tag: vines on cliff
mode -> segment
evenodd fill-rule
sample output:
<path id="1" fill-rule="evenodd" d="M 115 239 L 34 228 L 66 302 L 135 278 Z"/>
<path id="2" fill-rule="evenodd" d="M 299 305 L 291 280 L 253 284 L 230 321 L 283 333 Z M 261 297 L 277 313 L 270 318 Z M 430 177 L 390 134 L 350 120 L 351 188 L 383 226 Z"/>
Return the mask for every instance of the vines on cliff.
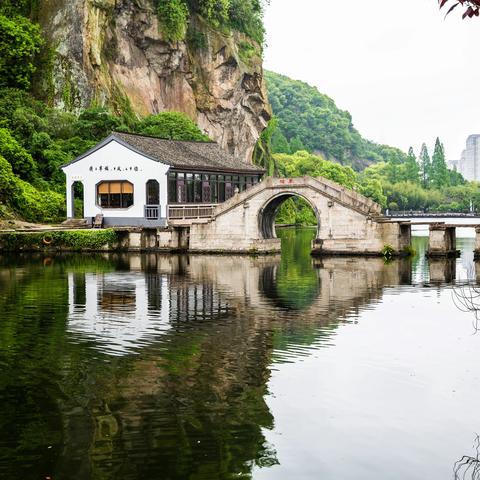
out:
<path id="1" fill-rule="evenodd" d="M 187 30 L 189 15 L 198 14 L 204 18 L 215 28 L 225 30 L 236 30 L 244 33 L 260 45 L 264 43 L 263 8 L 262 0 L 155 0 L 161 30 L 166 39 L 170 41 L 179 41 L 185 38 Z"/>

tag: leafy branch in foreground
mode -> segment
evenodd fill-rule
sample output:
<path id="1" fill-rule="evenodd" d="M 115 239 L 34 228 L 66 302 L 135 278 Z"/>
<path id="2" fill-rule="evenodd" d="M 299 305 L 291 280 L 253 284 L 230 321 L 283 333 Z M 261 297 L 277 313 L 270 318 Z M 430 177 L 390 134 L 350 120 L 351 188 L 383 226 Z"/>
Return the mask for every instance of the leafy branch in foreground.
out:
<path id="1" fill-rule="evenodd" d="M 471 18 L 475 16 L 478 17 L 480 14 L 480 0 L 455 0 L 452 2 L 449 0 L 439 0 L 440 10 L 444 7 L 449 7 L 446 14 L 447 15 L 460 5 L 465 9 L 462 18 L 464 19 L 468 17 Z"/>

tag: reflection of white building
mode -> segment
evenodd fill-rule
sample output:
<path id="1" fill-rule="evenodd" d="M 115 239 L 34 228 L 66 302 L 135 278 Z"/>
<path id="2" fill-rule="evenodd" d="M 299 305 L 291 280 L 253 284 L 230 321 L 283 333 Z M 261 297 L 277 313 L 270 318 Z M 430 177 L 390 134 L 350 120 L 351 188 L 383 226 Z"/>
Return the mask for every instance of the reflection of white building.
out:
<path id="1" fill-rule="evenodd" d="M 457 161 L 457 171 L 462 174 L 465 179 L 471 181 L 475 180 L 480 181 L 480 135 L 478 134 L 468 136 L 466 143 L 466 149 L 462 151 L 460 160 L 456 161 L 448 161 L 449 168 L 452 168 Z"/>
<path id="2" fill-rule="evenodd" d="M 169 314 L 169 289 L 167 276 L 161 276 L 158 288 L 154 292 L 150 292 L 150 299 L 145 275 L 123 272 L 104 273 L 68 274 L 69 298 L 69 311 L 68 332 L 74 336 L 79 335 L 84 340 L 91 340 L 100 346 L 101 350 L 116 355 L 131 353 L 137 345 L 150 343 L 160 334 L 170 329 Z M 152 315 L 149 310 L 153 302 L 156 314 Z"/>
<path id="3" fill-rule="evenodd" d="M 67 330 L 74 341 L 90 342 L 95 349 L 110 355 L 123 355 L 134 353 L 139 349 L 153 343 L 174 325 L 182 324 L 195 325 L 195 322 L 207 321 L 229 313 L 229 305 L 210 282 L 194 283 L 188 278 L 150 272 L 138 271 L 122 271 L 106 273 L 68 273 L 68 292 L 69 310 Z"/>

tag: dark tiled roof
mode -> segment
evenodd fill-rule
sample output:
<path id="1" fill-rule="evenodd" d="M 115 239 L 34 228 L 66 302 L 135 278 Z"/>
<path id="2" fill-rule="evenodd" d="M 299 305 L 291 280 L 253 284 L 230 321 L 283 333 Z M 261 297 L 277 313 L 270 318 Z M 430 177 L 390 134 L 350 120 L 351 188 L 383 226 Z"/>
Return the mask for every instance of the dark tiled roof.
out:
<path id="1" fill-rule="evenodd" d="M 236 171 L 258 173 L 264 173 L 264 170 L 254 165 L 245 162 L 223 151 L 218 144 L 213 142 L 202 142 L 169 140 L 140 135 L 115 132 L 112 136 L 120 140 L 134 149 L 153 159 L 180 169 L 227 171 Z"/>

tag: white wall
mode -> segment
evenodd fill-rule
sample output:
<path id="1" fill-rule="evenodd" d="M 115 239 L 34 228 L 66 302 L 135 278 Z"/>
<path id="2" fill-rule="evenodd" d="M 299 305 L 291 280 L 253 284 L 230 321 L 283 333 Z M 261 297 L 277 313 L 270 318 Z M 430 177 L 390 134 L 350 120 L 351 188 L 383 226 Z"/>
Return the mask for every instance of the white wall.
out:
<path id="1" fill-rule="evenodd" d="M 160 188 L 161 217 L 166 217 L 167 199 L 167 174 L 169 166 L 149 159 L 127 148 L 114 140 L 98 150 L 78 161 L 63 168 L 67 178 L 67 218 L 73 218 L 71 195 L 73 181 L 82 181 L 84 188 L 84 217 L 93 217 L 100 212 L 104 217 L 115 218 L 143 218 L 146 201 L 146 182 L 151 179 L 158 180 Z M 96 186 L 99 182 L 109 180 L 128 180 L 134 185 L 134 204 L 128 208 L 105 209 L 98 206 L 97 201 Z M 104 168 L 108 166 L 108 172 Z"/>

